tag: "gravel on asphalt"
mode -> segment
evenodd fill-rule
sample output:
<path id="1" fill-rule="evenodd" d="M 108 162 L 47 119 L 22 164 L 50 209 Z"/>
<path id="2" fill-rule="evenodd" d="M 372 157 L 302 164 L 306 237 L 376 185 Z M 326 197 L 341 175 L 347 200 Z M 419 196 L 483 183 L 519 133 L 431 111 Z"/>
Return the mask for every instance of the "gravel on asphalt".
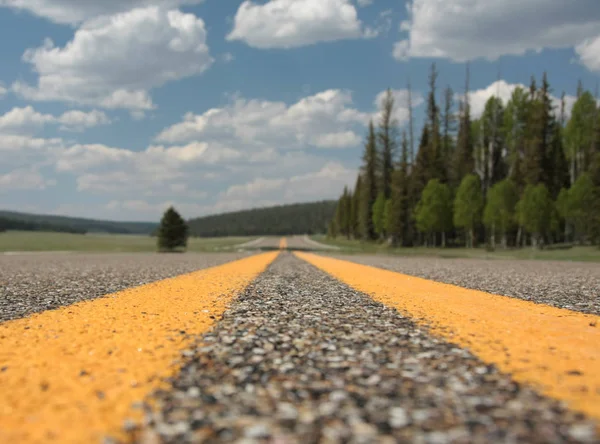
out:
<path id="1" fill-rule="evenodd" d="M 44 253 L 36 254 L 0 255 L 0 322 L 23 317 L 33 313 L 56 308 L 84 300 L 96 298 L 128 288 L 218 265 L 247 256 L 251 253 L 171 254 L 148 254 L 144 253 L 128 254 L 58 254 Z"/>
<path id="2" fill-rule="evenodd" d="M 407 257 L 364 255 L 328 254 L 328 256 L 411 275 L 468 288 L 521 299 L 586 313 L 600 315 L 600 264 L 571 262 L 526 260 L 509 260 L 452 259 L 419 257 Z"/>
<path id="3" fill-rule="evenodd" d="M 284 253 L 243 293 L 211 331 L 200 340 L 195 348 L 182 352 L 186 363 L 179 374 L 169 382 L 171 387 L 158 391 L 151 398 L 154 409 L 147 409 L 145 427 L 133 435 L 140 443 L 232 442 L 343 442 L 360 443 L 379 442 L 454 443 L 491 442 L 598 442 L 594 422 L 566 408 L 561 402 L 543 397 L 531 389 L 518 384 L 463 349 L 433 336 L 399 313 L 348 287 L 288 253 Z"/>

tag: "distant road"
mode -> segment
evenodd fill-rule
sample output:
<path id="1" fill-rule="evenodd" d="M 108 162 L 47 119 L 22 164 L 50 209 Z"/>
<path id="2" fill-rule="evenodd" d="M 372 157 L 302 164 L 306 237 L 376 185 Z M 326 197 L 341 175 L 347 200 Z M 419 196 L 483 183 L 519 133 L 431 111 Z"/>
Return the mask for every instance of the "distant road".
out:
<path id="1" fill-rule="evenodd" d="M 260 237 L 260 238 L 237 245 L 235 246 L 238 248 L 248 248 L 255 247 L 261 243 L 265 238 L 264 237 Z"/>
<path id="2" fill-rule="evenodd" d="M 287 247 L 288 249 L 307 250 L 331 250 L 329 251 L 339 250 L 338 247 L 328 245 L 317 242 L 309 238 L 307 234 L 303 236 L 262 237 L 253 241 L 237 246 L 238 248 L 259 249 L 273 249 L 280 248 L 282 239 L 286 239 Z"/>

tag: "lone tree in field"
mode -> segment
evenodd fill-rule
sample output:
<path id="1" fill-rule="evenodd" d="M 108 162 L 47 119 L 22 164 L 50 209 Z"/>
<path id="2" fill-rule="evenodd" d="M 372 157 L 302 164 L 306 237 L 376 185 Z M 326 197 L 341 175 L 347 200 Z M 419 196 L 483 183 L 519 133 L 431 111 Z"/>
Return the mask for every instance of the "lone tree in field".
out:
<path id="1" fill-rule="evenodd" d="M 169 207 L 163 215 L 158 232 L 158 247 L 159 251 L 173 251 L 179 247 L 185 248 L 187 246 L 188 232 L 188 227 L 185 221 L 173 207 Z"/>

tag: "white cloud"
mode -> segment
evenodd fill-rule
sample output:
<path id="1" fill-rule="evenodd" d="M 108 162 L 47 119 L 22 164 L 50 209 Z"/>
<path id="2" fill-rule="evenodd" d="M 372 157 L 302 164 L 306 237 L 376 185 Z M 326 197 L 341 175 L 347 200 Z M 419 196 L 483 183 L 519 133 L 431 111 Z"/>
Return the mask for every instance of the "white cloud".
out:
<path id="1" fill-rule="evenodd" d="M 579 0 L 575 2 L 566 2 L 562 0 L 529 0 L 525 2 L 518 0 L 415 0 L 407 4 L 409 19 L 401 24 L 401 31 L 408 31 L 408 38 L 397 43 L 394 49 L 394 56 L 398 59 L 405 59 L 409 57 L 440 57 L 458 61 L 463 61 L 478 58 L 494 60 L 503 55 L 523 55 L 527 50 L 539 51 L 545 48 L 562 48 L 573 47 L 588 38 L 598 36 L 600 27 L 600 10 L 597 0 Z"/>
<path id="2" fill-rule="evenodd" d="M 244 184 L 231 186 L 219 196 L 221 200 L 246 203 L 237 209 L 256 207 L 265 200 L 269 202 L 288 203 L 333 198 L 337 197 L 344 186 L 352 186 L 356 179 L 357 170 L 347 168 L 338 162 L 329 162 L 317 170 L 285 178 L 280 177 L 274 178 L 256 178 Z"/>
<path id="3" fill-rule="evenodd" d="M 485 88 L 469 92 L 469 96 L 471 116 L 478 119 L 484 111 L 486 102 L 492 97 L 497 97 L 501 98 L 504 105 L 508 103 L 514 90 L 519 87 L 523 88 L 526 92 L 530 89 L 524 84 L 510 84 L 502 80 L 494 82 Z M 568 117 L 577 97 L 565 95 L 565 111 Z M 557 113 L 559 112 L 561 100 L 559 96 L 550 96 Z"/>
<path id="4" fill-rule="evenodd" d="M 75 24 L 88 19 L 102 15 L 110 15 L 131 10 L 135 8 L 155 5 L 157 0 L 103 0 L 99 1 L 79 0 L 0 0 L 0 7 L 7 7 L 19 10 L 25 10 L 38 16 L 46 18 L 57 23 L 66 24 Z M 161 0 L 160 3 L 163 8 L 170 8 L 188 4 L 197 4 L 202 2 L 202 0 Z"/>
<path id="5" fill-rule="evenodd" d="M 273 48 L 294 48 L 323 42 L 364 37 L 364 32 L 355 7 L 349 0 L 271 0 L 265 4 L 258 4 L 248 0 L 241 4 L 235 16 L 233 29 L 226 37 L 228 41 L 239 40 L 253 47 L 262 49 Z"/>
<path id="6" fill-rule="evenodd" d="M 5 88 L 1 85 L 0 86 L 0 99 L 4 97 L 3 96 L 7 93 L 7 89 Z"/>
<path id="7" fill-rule="evenodd" d="M 362 7 L 365 7 L 371 5 L 373 2 L 373 0 L 357 0 L 358 5 Z"/>
<path id="8" fill-rule="evenodd" d="M 103 111 L 93 110 L 89 112 L 85 112 L 78 110 L 72 110 L 64 113 L 56 120 L 62 124 L 61 129 L 71 131 L 80 131 L 86 128 L 96 127 L 95 126 L 108 124 L 111 122 L 107 115 Z"/>
<path id="9" fill-rule="evenodd" d="M 4 114 L 0 116 L 0 131 L 10 134 L 31 134 L 48 124 L 60 124 L 60 130 L 79 131 L 99 125 L 111 123 L 105 113 L 95 110 L 88 112 L 77 110 L 68 111 L 57 117 L 50 114 L 43 114 L 38 112 L 31 106 L 27 106 L 22 108 L 16 107 Z"/>
<path id="10" fill-rule="evenodd" d="M 394 101 L 394 110 L 393 117 L 399 126 L 402 126 L 408 122 L 409 118 L 409 111 L 408 104 L 409 92 L 406 88 L 401 90 L 391 90 Z M 412 103 L 413 109 L 424 103 L 423 96 L 417 91 L 412 91 Z M 387 94 L 387 91 L 381 91 L 376 97 L 373 104 L 376 110 L 381 110 L 383 101 Z M 380 121 L 381 117 L 381 111 L 376 111 L 373 116 L 373 120 L 376 122 Z"/>
<path id="11" fill-rule="evenodd" d="M 248 100 L 237 97 L 226 107 L 211 109 L 200 115 L 189 113 L 185 115 L 183 121 L 163 130 L 157 137 L 158 141 L 172 143 L 187 142 L 193 140 L 226 140 L 231 144 L 254 148 L 254 152 L 260 152 L 271 146 L 293 149 L 314 147 L 327 148 L 338 148 L 353 147 L 360 143 L 361 135 L 355 133 L 359 126 L 361 132 L 372 114 L 361 112 L 352 107 L 352 97 L 350 92 L 341 90 L 327 90 L 305 98 L 289 106 L 282 102 L 275 102 L 256 100 Z"/>
<path id="12" fill-rule="evenodd" d="M 587 39 L 575 47 L 576 51 L 579 56 L 582 63 L 591 71 L 595 72 L 600 73 L 600 35 L 596 36 L 598 37 Z"/>
<path id="13" fill-rule="evenodd" d="M 0 193 L 10 190 L 33 190 L 35 189 L 40 190 L 56 184 L 55 180 L 47 180 L 34 168 L 24 168 L 22 169 L 16 169 L 4 174 L 0 174 Z"/>
<path id="14" fill-rule="evenodd" d="M 155 107 L 147 91 L 178 79 L 199 74 L 209 68 L 213 61 L 206 43 L 206 32 L 204 22 L 192 14 L 185 14 L 177 10 L 167 11 L 158 7 L 146 7 L 110 16 L 100 17 L 84 22 L 76 32 L 72 40 L 63 47 L 57 47 L 49 39 L 39 48 L 26 50 L 22 59 L 31 64 L 39 76 L 37 86 L 31 86 L 18 81 L 13 86 L 13 90 L 27 99 L 36 100 L 57 100 L 99 106 L 106 108 L 123 108 L 133 110 L 149 110 Z"/>

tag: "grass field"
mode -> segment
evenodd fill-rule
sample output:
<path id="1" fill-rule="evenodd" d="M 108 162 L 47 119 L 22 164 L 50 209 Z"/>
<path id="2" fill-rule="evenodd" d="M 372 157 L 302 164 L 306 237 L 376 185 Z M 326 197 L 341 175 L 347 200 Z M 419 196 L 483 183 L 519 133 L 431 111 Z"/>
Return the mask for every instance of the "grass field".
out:
<path id="1" fill-rule="evenodd" d="M 490 259 L 526 259 L 549 260 L 600 262 L 600 251 L 599 247 L 575 246 L 566 248 L 537 250 L 530 248 L 503 250 L 499 248 L 493 252 L 487 251 L 483 248 L 468 249 L 464 248 L 427 248 L 423 247 L 409 248 L 391 248 L 384 244 L 367 243 L 339 238 L 334 240 L 328 239 L 324 236 L 310 236 L 314 240 L 326 244 L 340 247 L 342 253 L 355 254 L 365 253 L 378 254 L 386 254 L 408 256 L 412 255 L 423 256 L 431 256 L 445 258 L 467 258 Z"/>
<path id="2" fill-rule="evenodd" d="M 64 233 L 36 232 L 9 231 L 0 233 L 0 252 L 25 251 L 74 251 L 97 252 L 156 252 L 156 238 L 148 236 L 134 235 L 90 234 L 83 235 Z M 195 252 L 224 251 L 233 249 L 237 245 L 255 239 L 251 237 L 229 237 L 225 238 L 190 238 L 188 242 L 188 251 Z"/>

